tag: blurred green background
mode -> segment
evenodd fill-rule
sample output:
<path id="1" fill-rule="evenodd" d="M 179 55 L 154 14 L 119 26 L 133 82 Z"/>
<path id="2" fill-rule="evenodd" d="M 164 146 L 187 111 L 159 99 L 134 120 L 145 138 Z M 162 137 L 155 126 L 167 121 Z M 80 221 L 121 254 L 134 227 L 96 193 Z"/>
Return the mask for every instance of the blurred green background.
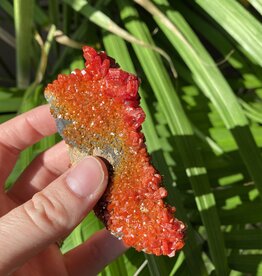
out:
<path id="1" fill-rule="evenodd" d="M 0 123 L 45 102 L 43 92 L 45 86 L 56 78 L 58 73 L 69 73 L 76 68 L 84 67 L 81 48 L 85 44 L 107 52 L 123 69 L 138 75 L 142 81 L 140 91 L 142 106 L 147 116 L 143 129 L 152 161 L 164 177 L 164 181 L 169 193 L 168 202 L 177 207 L 176 216 L 187 224 L 186 245 L 174 258 L 151 256 L 132 249 L 105 268 L 101 275 L 123 276 L 128 275 L 262 275 L 262 127 L 262 26 L 261 22 L 262 0 L 136 0 L 132 1 L 126 0 L 53 0 L 45 1 L 23 0 L 0 0 Z M 103 226 L 91 213 L 65 241 L 61 249 L 65 252 L 81 243 Z M 58 141 L 59 137 L 55 135 L 45 139 L 22 153 L 15 169 L 6 184 L 10 186 L 17 177 L 35 156 Z"/>

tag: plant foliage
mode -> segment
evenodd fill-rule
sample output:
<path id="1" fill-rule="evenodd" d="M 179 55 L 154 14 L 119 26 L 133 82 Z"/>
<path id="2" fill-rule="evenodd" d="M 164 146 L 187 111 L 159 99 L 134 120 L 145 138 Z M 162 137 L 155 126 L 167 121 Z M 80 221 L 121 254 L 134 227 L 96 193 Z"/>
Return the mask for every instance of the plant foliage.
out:
<path id="1" fill-rule="evenodd" d="M 104 269 L 101 275 L 242 275 L 262 275 L 262 158 L 261 154 L 262 142 L 262 63 L 262 29 L 261 18 L 262 4 L 260 0 L 187 0 L 183 1 L 159 0 L 116 0 L 96 1 L 76 0 L 22 1 L 0 0 L 0 48 L 0 123 L 36 106 L 44 103 L 43 90 L 47 83 L 55 79 L 58 73 L 70 73 L 73 69 L 84 67 L 81 48 L 85 44 L 100 50 L 106 50 L 125 70 L 138 74 L 142 81 L 140 92 L 143 107 L 147 116 L 143 129 L 153 162 L 164 177 L 164 181 L 169 193 L 168 202 L 177 207 L 177 216 L 187 224 L 186 245 L 174 258 L 158 257 L 137 252 L 132 249 Z M 61 250 L 65 252 L 83 242 L 102 226 L 92 212 L 71 234 L 65 241 Z M 11 184 L 35 156 L 58 141 L 59 137 L 51 136 L 23 152 L 6 185 Z"/>

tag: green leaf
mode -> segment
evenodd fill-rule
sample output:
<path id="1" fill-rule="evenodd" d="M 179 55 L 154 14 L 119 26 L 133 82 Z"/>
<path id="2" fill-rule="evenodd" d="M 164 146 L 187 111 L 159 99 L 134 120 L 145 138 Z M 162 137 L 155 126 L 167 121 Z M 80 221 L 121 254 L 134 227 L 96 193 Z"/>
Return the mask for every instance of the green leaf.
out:
<path id="1" fill-rule="evenodd" d="M 262 273 L 262 263 L 261 254 L 257 255 L 248 255 L 242 254 L 244 255 L 234 255 L 230 256 L 229 261 L 230 268 L 246 273 L 250 273 L 252 275 L 261 275 Z"/>
<path id="2" fill-rule="evenodd" d="M 31 47 L 33 35 L 32 36 L 33 20 L 34 0 L 26 0 L 22 1 L 18 0 L 14 0 L 14 17 L 15 25 L 16 47 L 16 59 L 17 81 L 17 86 L 20 88 L 25 88 L 29 85 L 30 81 L 30 72 L 31 66 L 30 62 L 31 56 Z"/>
<path id="3" fill-rule="evenodd" d="M 253 5 L 255 9 L 262 15 L 262 1 L 260 0 L 247 0 L 251 3 L 252 7 Z"/>
<path id="4" fill-rule="evenodd" d="M 225 29 L 247 52 L 253 59 L 257 64 L 262 65 L 262 26 L 260 22 L 253 16 L 242 6 L 238 2 L 234 0 L 215 0 L 211 1 L 207 0 L 196 0 L 195 2 L 200 5 L 202 9 L 206 11 L 211 17 L 217 21 L 217 23 Z"/>
<path id="5" fill-rule="evenodd" d="M 225 233 L 225 238 L 226 246 L 230 248 L 247 249 L 262 249 L 262 230 L 260 229 L 251 229 L 249 230 L 234 230 L 228 233 Z"/>

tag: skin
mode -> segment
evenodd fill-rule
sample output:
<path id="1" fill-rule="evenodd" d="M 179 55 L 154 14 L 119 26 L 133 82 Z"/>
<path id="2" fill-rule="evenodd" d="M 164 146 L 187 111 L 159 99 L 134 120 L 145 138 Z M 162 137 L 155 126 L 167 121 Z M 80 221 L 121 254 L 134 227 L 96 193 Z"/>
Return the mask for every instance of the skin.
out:
<path id="1" fill-rule="evenodd" d="M 105 229 L 98 232 L 83 244 L 63 255 L 56 243 L 66 237 L 92 209 L 103 193 L 107 184 L 107 172 L 106 167 L 102 161 L 93 157 L 89 157 L 81 161 L 75 166 L 71 168 L 64 141 L 58 144 L 36 157 L 17 180 L 8 192 L 4 191 L 4 185 L 16 162 L 20 152 L 43 138 L 56 132 L 55 124 L 47 106 L 41 106 L 19 116 L 5 123 L 0 126 L 0 182 L 1 186 L 0 193 L 0 275 L 62 275 L 95 275 L 108 264 L 124 252 L 126 248 L 123 243 L 115 238 Z"/>

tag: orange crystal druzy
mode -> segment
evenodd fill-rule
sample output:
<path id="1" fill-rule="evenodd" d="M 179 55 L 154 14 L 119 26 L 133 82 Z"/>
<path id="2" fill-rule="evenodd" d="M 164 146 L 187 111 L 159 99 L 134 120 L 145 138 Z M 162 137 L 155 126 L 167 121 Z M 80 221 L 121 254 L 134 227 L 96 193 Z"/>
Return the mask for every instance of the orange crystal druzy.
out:
<path id="1" fill-rule="evenodd" d="M 91 154 L 103 157 L 111 164 L 110 179 L 107 190 L 95 207 L 95 213 L 104 223 L 110 232 L 123 240 L 125 244 L 152 254 L 174 256 L 175 252 L 184 246 L 183 240 L 185 225 L 174 217 L 175 208 L 164 203 L 163 198 L 167 196 L 167 191 L 160 185 L 161 177 L 152 165 L 144 143 L 144 137 L 141 131 L 141 125 L 145 117 L 143 110 L 139 106 L 139 98 L 138 93 L 139 81 L 137 77 L 120 69 L 113 59 L 107 56 L 105 52 L 97 53 L 92 47 L 84 46 L 83 50 L 86 61 L 84 70 L 75 69 L 70 75 L 59 75 L 57 80 L 47 86 L 45 95 L 51 106 L 51 111 L 57 122 L 59 132 L 70 148 L 72 162 Z"/>

